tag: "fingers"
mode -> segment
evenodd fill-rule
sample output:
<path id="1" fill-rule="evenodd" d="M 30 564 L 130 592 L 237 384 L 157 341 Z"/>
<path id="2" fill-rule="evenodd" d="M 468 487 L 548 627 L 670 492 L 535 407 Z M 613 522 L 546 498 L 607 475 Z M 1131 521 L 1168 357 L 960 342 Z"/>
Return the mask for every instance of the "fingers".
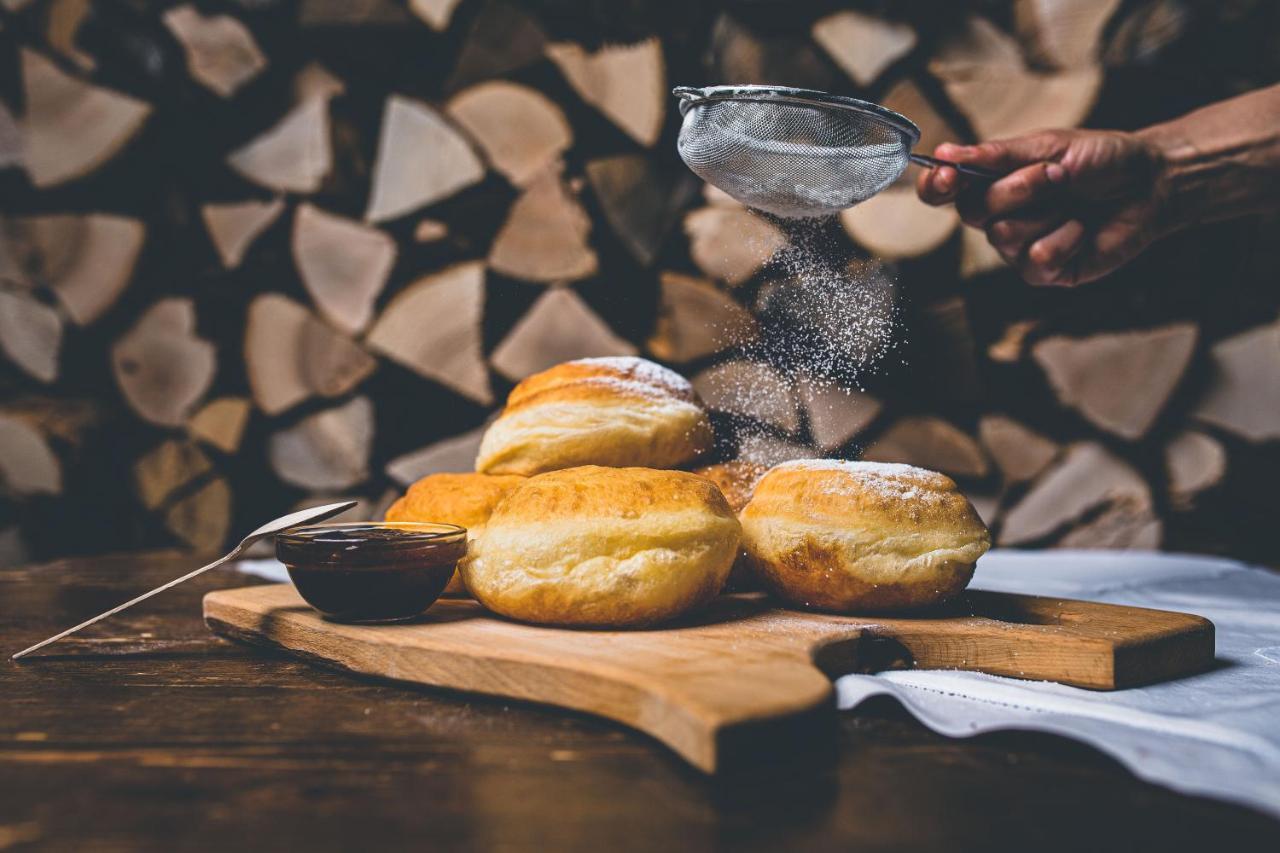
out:
<path id="1" fill-rule="evenodd" d="M 1056 229 L 1064 223 L 1065 217 L 1054 215 L 1044 217 L 1000 219 L 989 223 L 985 229 L 989 243 L 1011 264 L 1016 264 L 1033 242 Z"/>
<path id="2" fill-rule="evenodd" d="M 941 159 L 988 168 L 1000 172 L 1011 172 L 1033 163 L 1058 159 L 1068 147 L 1070 135 L 1067 131 L 1041 131 L 1003 140 L 996 140 L 968 146 L 945 143 L 936 147 L 935 156 Z"/>
<path id="3" fill-rule="evenodd" d="M 949 166 L 922 170 L 917 177 L 916 185 L 919 198 L 926 203 L 935 206 L 940 206 L 954 202 L 961 185 L 957 171 Z"/>
<path id="4" fill-rule="evenodd" d="M 1078 283 L 1078 277 L 1072 263 L 1086 242 L 1086 229 L 1082 222 L 1073 219 L 1067 221 L 1048 233 L 1034 240 L 1015 264 L 1025 281 L 1034 285 L 1051 285 L 1068 286 Z"/>
<path id="5" fill-rule="evenodd" d="M 1067 172 L 1059 163 L 1039 162 L 1017 170 L 986 187 L 974 187 L 961 192 L 956 201 L 957 210 L 965 223 L 975 227 L 983 227 L 992 219 L 1010 216 L 1034 207 L 1050 209 L 1061 204 L 1064 194 L 1061 190 L 1067 181 Z"/>

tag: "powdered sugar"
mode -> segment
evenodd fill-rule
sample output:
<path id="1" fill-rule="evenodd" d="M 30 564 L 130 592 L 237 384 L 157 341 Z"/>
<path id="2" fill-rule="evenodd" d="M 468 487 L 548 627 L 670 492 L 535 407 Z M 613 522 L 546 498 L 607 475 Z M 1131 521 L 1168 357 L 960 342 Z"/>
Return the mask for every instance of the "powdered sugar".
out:
<path id="1" fill-rule="evenodd" d="M 848 495 L 861 491 L 872 491 L 888 500 L 927 501 L 936 497 L 942 484 L 941 475 L 923 468 L 900 463 L 868 462 L 832 459 L 806 459 L 785 462 L 775 466 L 774 470 L 835 471 L 848 475 L 847 479 L 828 478 L 823 484 L 823 490 L 831 494 Z"/>
<path id="2" fill-rule="evenodd" d="M 621 376 L 606 376 L 593 378 L 629 385 L 643 385 L 659 387 L 677 396 L 688 397 L 692 392 L 692 387 L 688 380 L 676 372 L 652 361 L 634 356 L 602 356 L 575 360 L 569 364 L 605 367 L 624 375 Z"/>

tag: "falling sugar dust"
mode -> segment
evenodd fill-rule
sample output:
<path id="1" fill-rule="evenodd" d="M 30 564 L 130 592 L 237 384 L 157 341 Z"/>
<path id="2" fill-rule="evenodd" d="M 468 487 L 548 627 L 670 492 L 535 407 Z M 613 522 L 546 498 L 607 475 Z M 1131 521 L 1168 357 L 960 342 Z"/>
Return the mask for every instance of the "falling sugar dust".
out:
<path id="1" fill-rule="evenodd" d="M 718 408 L 732 413 L 737 457 L 765 464 L 818 454 L 784 414 L 791 401 L 799 401 L 802 390 L 863 389 L 865 379 L 886 366 L 901 344 L 893 276 L 880 262 L 857 256 L 835 217 L 786 219 L 755 211 L 784 233 L 788 240 L 767 265 L 754 301 L 761 330 L 758 337 L 737 347 L 742 359 L 761 365 L 760 369 L 716 372 L 707 378 L 716 385 L 705 390 L 719 402 Z"/>

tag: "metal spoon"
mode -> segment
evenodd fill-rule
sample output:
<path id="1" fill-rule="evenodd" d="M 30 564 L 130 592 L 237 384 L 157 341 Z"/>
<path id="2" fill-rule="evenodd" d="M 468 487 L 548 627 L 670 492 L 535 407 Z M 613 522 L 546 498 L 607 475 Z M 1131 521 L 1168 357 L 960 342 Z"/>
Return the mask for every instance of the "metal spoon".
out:
<path id="1" fill-rule="evenodd" d="M 261 539 L 304 524 L 325 520 L 347 510 L 356 505 L 356 501 L 348 501 L 305 509 L 280 517 L 254 530 L 226 555 L 211 563 L 175 579 L 75 626 L 61 632 L 13 655 L 11 659 L 16 660 L 99 621 L 111 616 L 238 557 L 248 546 Z"/>

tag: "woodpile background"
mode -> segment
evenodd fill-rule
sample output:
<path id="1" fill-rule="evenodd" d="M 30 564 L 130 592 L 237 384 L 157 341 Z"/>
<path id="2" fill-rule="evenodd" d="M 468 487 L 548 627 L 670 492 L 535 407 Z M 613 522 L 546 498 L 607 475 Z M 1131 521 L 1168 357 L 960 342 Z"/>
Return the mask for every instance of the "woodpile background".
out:
<path id="1" fill-rule="evenodd" d="M 483 423 L 518 379 L 568 357 L 642 352 L 681 369 L 717 407 L 723 458 L 834 455 L 915 462 L 954 474 L 1007 546 L 1147 547 L 1222 552 L 1274 564 L 1275 488 L 1280 474 L 1280 221 L 1256 218 L 1207 227 L 1170 240 L 1112 279 L 1072 291 L 1029 289 L 1001 264 L 981 237 L 898 186 L 844 216 L 831 233 L 855 265 L 882 258 L 884 286 L 900 317 L 896 355 L 872 376 L 838 376 L 853 392 L 784 376 L 738 343 L 760 333 L 759 307 L 786 272 L 770 261 L 784 243 L 775 228 L 701 185 L 677 158 L 674 83 L 773 82 L 859 95 L 899 108 L 923 126 L 925 151 L 942 140 L 990 138 L 1048 125 L 1136 128 L 1280 77 L 1280 6 L 1268 0 L 1018 0 L 842 3 L 441 0 L 239 0 L 175 3 L 134 0 L 0 0 L 0 560 L 173 544 L 209 551 L 294 504 L 357 494 L 375 514 L 407 483 L 428 472 L 469 468 Z M 728 379 L 777 390 L 748 404 L 718 391 Z"/>

